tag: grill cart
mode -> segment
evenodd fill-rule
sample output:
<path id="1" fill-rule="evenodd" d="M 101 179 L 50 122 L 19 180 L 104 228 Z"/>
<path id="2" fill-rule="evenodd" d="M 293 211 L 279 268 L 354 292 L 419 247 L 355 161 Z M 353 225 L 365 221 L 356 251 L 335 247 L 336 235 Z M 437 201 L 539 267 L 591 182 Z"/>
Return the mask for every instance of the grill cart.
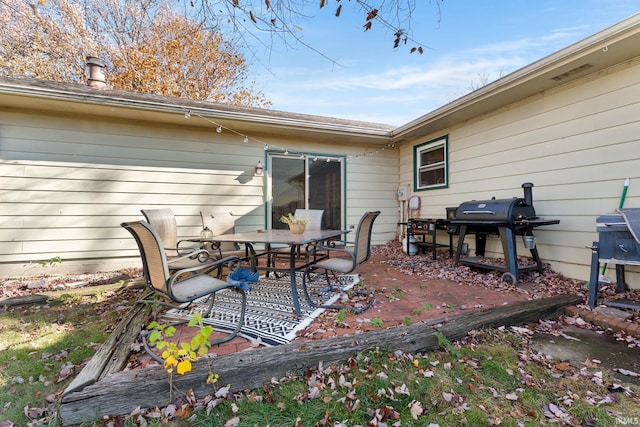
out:
<path id="1" fill-rule="evenodd" d="M 599 241 L 592 244 L 592 255 L 589 288 L 588 303 L 592 308 L 596 305 L 600 280 L 599 275 L 600 263 L 615 265 L 616 277 L 616 291 L 621 292 L 628 288 L 625 279 L 625 265 L 640 265 L 640 208 L 631 209 L 621 209 L 618 213 L 603 215 L 596 219 L 596 229 L 598 233 Z M 640 301 L 634 301 L 626 299 L 605 302 L 609 306 L 640 310 Z"/>
<path id="2" fill-rule="evenodd" d="M 560 220 L 547 220 L 536 216 L 532 198 L 532 183 L 525 183 L 521 185 L 524 190 L 524 198 L 496 199 L 464 202 L 456 208 L 454 218 L 450 219 L 449 233 L 459 234 L 455 263 L 504 272 L 502 277 L 505 282 L 515 285 L 519 273 L 526 271 L 537 270 L 542 271 L 542 264 L 535 243 L 534 228 L 547 225 L 558 224 Z M 502 246 L 505 264 L 498 264 L 485 256 L 486 240 L 488 235 L 499 235 Z M 530 250 L 535 265 L 518 265 L 516 245 L 516 235 L 523 236 L 525 247 Z M 475 234 L 476 248 L 476 257 L 461 258 L 464 240 L 467 234 Z"/>
<path id="3" fill-rule="evenodd" d="M 405 248 L 407 254 L 411 254 L 410 249 L 410 245 L 416 245 L 418 250 L 430 247 L 432 251 L 432 259 L 436 261 L 437 257 L 436 249 L 440 248 L 448 248 L 450 259 L 453 254 L 453 235 L 449 233 L 449 241 L 448 245 L 437 243 L 436 236 L 438 230 L 448 231 L 449 221 L 446 219 L 418 218 L 410 218 L 407 223 L 402 223 L 407 226 Z"/>

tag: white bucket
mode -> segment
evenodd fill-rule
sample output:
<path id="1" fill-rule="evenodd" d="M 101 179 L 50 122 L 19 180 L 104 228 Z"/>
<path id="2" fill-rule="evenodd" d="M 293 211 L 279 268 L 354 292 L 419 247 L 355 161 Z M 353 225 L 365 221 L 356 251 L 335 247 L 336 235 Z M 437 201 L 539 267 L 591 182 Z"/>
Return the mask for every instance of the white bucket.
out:
<path id="1" fill-rule="evenodd" d="M 525 249 L 534 249 L 536 244 L 535 240 L 535 236 L 523 236 L 523 242 Z"/>
<path id="2" fill-rule="evenodd" d="M 418 241 L 413 237 L 412 236 L 409 240 L 409 249 L 408 254 L 411 255 L 415 255 L 418 251 L 418 246 L 414 243 Z M 403 238 L 402 243 L 402 249 L 404 253 L 407 253 L 407 238 Z"/>

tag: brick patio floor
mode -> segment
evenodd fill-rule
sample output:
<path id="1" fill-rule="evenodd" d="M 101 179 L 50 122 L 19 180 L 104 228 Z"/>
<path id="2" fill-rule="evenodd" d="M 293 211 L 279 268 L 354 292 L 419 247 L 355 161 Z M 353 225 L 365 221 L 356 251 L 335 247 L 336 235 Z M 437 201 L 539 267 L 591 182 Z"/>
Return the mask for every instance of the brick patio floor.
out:
<path id="1" fill-rule="evenodd" d="M 367 263 L 360 266 L 354 273 L 359 273 L 367 290 L 375 292 L 377 301 L 371 308 L 359 315 L 348 312 L 340 325 L 334 320 L 338 310 L 328 310 L 304 330 L 299 333 L 296 340 L 316 340 L 350 334 L 357 334 L 377 329 L 402 326 L 408 322 L 415 323 L 424 320 L 448 316 L 468 311 L 485 309 L 528 299 L 529 295 L 512 290 L 496 290 L 485 287 L 460 284 L 450 280 L 428 279 L 420 275 L 404 274 L 398 267 L 385 263 L 385 257 L 373 255 Z M 220 355 L 249 350 L 255 347 L 250 340 L 242 337 L 237 337 L 231 341 L 218 345 L 212 346 L 210 352 Z M 179 327 L 173 339 L 183 341 L 190 339 L 193 328 Z M 432 256 L 428 255 L 414 257 L 416 262 L 430 262 Z M 382 326 L 374 326 L 369 322 L 373 317 L 382 320 Z M 212 339 L 222 335 L 214 332 Z M 144 355 L 140 361 L 144 364 Z"/>

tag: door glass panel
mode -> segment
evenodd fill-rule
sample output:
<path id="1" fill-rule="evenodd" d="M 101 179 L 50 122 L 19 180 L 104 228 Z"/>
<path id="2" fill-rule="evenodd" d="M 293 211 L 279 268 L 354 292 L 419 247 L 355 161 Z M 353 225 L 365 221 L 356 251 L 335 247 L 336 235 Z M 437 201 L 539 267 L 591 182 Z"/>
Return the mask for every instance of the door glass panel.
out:
<path id="1" fill-rule="evenodd" d="M 289 227 L 279 221 L 280 216 L 290 213 L 294 213 L 296 209 L 305 207 L 305 192 L 306 188 L 305 171 L 305 161 L 300 159 L 277 157 L 272 157 L 272 219 L 271 223 L 273 229 L 285 229 Z"/>
<path id="2" fill-rule="evenodd" d="M 322 229 L 340 229 L 341 221 L 341 163 L 335 162 L 316 161 L 310 163 L 309 167 L 310 171 L 309 176 L 309 209 L 324 209 Z"/>
<path id="3" fill-rule="evenodd" d="M 296 209 L 318 209 L 325 210 L 321 227 L 325 229 L 340 229 L 342 222 L 342 190 L 343 186 L 342 177 L 342 163 L 334 161 L 327 162 L 319 160 L 313 161 L 309 158 L 304 159 L 272 155 L 271 160 L 271 228 L 276 229 L 285 229 L 289 226 L 279 221 L 280 216 L 295 212 Z"/>

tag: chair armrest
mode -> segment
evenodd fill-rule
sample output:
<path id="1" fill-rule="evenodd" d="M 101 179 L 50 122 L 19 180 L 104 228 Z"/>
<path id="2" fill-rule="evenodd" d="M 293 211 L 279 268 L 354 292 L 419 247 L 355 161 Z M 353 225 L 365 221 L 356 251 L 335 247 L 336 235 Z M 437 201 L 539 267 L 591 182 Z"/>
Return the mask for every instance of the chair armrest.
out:
<path id="1" fill-rule="evenodd" d="M 199 274 L 207 274 L 225 264 L 235 264 L 239 266 L 241 262 L 240 258 L 236 256 L 230 256 L 218 260 L 197 266 L 192 267 L 178 270 L 172 274 L 169 280 L 169 286 L 176 282 L 179 277 L 184 274 L 190 273 Z"/>
<path id="2" fill-rule="evenodd" d="M 179 240 L 177 243 L 176 248 L 171 248 L 177 251 L 180 255 L 186 254 L 190 252 L 194 252 L 203 249 L 200 245 L 194 245 L 195 241 L 193 240 L 187 239 L 183 239 L 185 240 Z M 181 247 L 182 244 L 189 244 L 192 246 Z"/>
<path id="3" fill-rule="evenodd" d="M 314 246 L 318 249 L 329 251 L 349 251 L 348 247 L 353 247 L 353 243 L 348 242 L 339 240 L 331 240 L 324 244 L 318 244 Z M 341 247 L 335 247 L 339 245 Z"/>
<path id="4" fill-rule="evenodd" d="M 354 251 L 349 248 L 354 246 L 343 241 L 331 241 L 329 246 L 325 245 L 308 245 L 306 250 L 308 254 L 313 255 L 317 254 L 319 250 L 320 251 L 326 252 L 326 256 L 331 256 L 331 254 L 347 254 L 355 263 L 355 255 Z M 342 247 L 334 247 L 334 243 L 338 244 Z"/>
<path id="5" fill-rule="evenodd" d="M 168 264 L 188 259 L 196 259 L 196 258 L 202 262 L 206 262 L 209 258 L 209 252 L 205 249 L 193 249 L 187 253 L 167 260 Z M 170 248 L 173 250 L 178 250 L 175 248 Z M 167 248 L 164 249 L 167 250 Z"/>

